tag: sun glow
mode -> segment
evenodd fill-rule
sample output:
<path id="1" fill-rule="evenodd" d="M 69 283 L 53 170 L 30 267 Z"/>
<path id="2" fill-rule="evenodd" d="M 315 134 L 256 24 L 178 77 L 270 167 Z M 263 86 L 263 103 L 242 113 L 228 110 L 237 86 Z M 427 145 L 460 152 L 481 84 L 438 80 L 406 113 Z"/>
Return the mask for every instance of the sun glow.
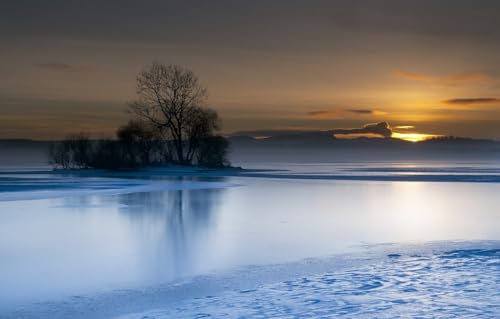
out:
<path id="1" fill-rule="evenodd" d="M 413 142 L 419 142 L 427 140 L 433 138 L 442 136 L 440 135 L 432 134 L 414 133 L 408 133 L 392 132 L 392 138 L 402 139 L 403 140 Z"/>
<path id="2" fill-rule="evenodd" d="M 393 127 L 396 129 L 414 129 L 415 127 L 416 126 L 408 125 L 400 125 L 398 126 Z"/>

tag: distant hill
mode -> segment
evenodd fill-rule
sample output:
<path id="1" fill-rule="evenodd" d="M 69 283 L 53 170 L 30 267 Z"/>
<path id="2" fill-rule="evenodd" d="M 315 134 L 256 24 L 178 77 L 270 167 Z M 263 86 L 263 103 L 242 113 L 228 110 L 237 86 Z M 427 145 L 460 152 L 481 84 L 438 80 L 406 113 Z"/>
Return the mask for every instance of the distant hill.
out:
<path id="1" fill-rule="evenodd" d="M 45 166 L 48 162 L 48 153 L 51 142 L 45 141 L 37 141 L 26 139 L 0 139 L 0 166 Z"/>
<path id="2" fill-rule="evenodd" d="M 449 137 L 437 138 L 416 143 L 392 138 L 369 138 L 363 137 L 352 139 L 337 139 L 328 131 L 321 132 L 307 132 L 272 136 L 261 139 L 256 139 L 249 136 L 233 136 L 229 137 L 232 149 L 232 160 L 238 162 L 254 161 L 289 162 L 293 161 L 302 162 L 356 161 L 389 160 L 422 160 L 426 159 L 437 160 L 500 160 L 500 142 L 491 140 Z"/>

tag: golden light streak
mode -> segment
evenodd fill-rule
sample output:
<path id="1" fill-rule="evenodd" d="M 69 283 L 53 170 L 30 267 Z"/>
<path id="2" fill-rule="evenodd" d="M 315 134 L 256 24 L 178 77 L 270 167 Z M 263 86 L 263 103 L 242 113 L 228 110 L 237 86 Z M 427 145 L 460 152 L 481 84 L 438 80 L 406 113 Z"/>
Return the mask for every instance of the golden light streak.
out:
<path id="1" fill-rule="evenodd" d="M 391 137 L 394 138 L 400 139 L 411 142 L 419 142 L 438 137 L 443 136 L 441 135 L 432 134 L 416 133 L 407 133 L 393 132 Z"/>
<path id="2" fill-rule="evenodd" d="M 337 134 L 339 133 L 335 134 L 335 138 L 340 139 L 348 139 L 367 138 L 376 138 L 380 139 L 384 138 L 384 137 L 378 134 L 370 133 L 359 133 L 341 134 Z"/>

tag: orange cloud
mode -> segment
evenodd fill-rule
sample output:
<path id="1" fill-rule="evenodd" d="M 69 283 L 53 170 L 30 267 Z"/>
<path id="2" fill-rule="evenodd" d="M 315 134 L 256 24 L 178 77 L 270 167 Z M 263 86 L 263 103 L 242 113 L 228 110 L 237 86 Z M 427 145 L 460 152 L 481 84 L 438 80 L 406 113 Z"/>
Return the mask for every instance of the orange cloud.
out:
<path id="1" fill-rule="evenodd" d="M 394 75 L 400 78 L 408 80 L 423 82 L 435 85 L 446 86 L 451 86 L 462 85 L 470 83 L 479 83 L 477 82 L 489 83 L 494 82 L 494 79 L 486 73 L 478 72 L 470 72 L 440 76 L 436 76 L 427 74 L 404 71 L 405 70 L 398 70 L 394 72 Z"/>

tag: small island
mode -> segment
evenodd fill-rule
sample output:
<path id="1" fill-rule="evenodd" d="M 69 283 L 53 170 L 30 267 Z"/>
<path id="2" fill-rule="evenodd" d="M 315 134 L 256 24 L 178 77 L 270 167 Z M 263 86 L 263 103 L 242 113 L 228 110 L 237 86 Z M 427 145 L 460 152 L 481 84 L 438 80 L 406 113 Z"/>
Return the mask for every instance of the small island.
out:
<path id="1" fill-rule="evenodd" d="M 53 144 L 50 149 L 50 162 L 55 168 L 70 169 L 103 169 L 112 170 L 135 169 L 151 166 L 179 165 L 212 168 L 226 168 L 231 167 L 227 159 L 228 140 L 217 133 L 221 126 L 221 122 L 216 111 L 206 107 L 207 90 L 192 71 L 181 66 L 152 63 L 137 76 L 137 100 L 128 103 L 127 110 L 131 117 L 127 123 L 117 129 L 115 139 L 92 140 L 87 133 L 80 133 L 67 136 L 64 140 Z"/>

